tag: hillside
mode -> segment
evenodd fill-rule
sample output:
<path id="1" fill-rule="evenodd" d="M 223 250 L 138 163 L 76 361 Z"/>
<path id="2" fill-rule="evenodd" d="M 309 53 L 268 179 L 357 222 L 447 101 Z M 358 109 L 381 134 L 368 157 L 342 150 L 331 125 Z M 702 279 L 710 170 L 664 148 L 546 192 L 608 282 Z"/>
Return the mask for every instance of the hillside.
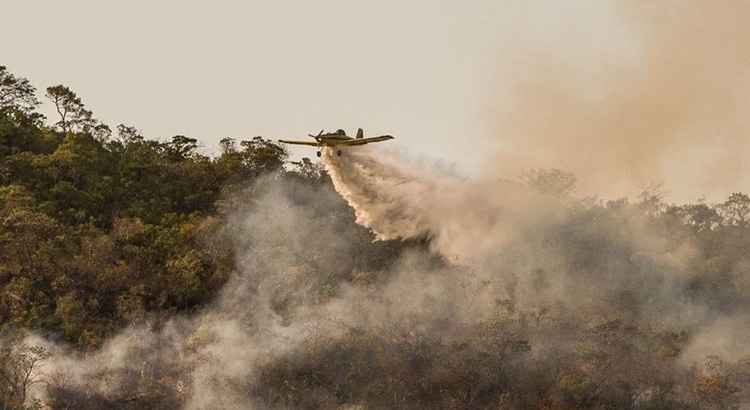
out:
<path id="1" fill-rule="evenodd" d="M 152 140 L 130 125 L 103 125 L 72 90 L 62 85 L 48 88 L 42 96 L 26 79 L 0 67 L 0 389 L 2 408 L 140 409 L 207 408 L 532 409 L 728 409 L 750 404 L 750 352 L 746 350 L 750 294 L 750 196 L 736 192 L 720 203 L 669 204 L 653 189 L 636 199 L 601 200 L 575 197 L 575 177 L 560 170 L 534 170 L 518 180 L 475 184 L 407 171 L 364 154 L 352 154 L 340 163 L 290 162 L 284 148 L 263 137 L 222 139 L 220 156 L 200 155 L 196 138 L 180 135 Z M 37 111 L 42 97 L 55 106 L 59 118 L 46 118 Z"/>

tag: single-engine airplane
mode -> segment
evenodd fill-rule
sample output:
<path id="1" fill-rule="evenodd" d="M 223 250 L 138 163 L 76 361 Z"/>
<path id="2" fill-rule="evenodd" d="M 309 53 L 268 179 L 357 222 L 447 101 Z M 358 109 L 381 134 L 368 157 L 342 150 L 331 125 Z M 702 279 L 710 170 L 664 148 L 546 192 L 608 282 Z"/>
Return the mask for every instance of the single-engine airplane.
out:
<path id="1" fill-rule="evenodd" d="M 317 135 L 307 134 L 311 137 L 315 139 L 315 142 L 309 141 L 301 141 L 279 140 L 280 143 L 313 146 L 321 148 L 326 147 L 336 148 L 337 155 L 341 156 L 342 154 L 340 147 L 357 146 L 377 142 L 386 141 L 395 138 L 389 135 L 384 135 L 376 137 L 369 137 L 365 139 L 363 129 L 359 128 L 355 138 L 346 135 L 345 131 L 342 128 L 334 132 L 325 133 L 322 129 Z M 321 151 L 319 149 L 316 156 L 321 157 Z"/>

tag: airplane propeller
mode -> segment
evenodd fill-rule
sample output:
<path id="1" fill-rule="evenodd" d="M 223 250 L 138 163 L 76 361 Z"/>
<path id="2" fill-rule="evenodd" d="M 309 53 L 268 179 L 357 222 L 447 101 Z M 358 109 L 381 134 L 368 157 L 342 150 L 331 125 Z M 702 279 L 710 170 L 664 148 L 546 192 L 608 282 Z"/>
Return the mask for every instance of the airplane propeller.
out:
<path id="1" fill-rule="evenodd" d="M 323 134 L 324 130 L 322 128 L 321 130 L 317 135 L 309 134 L 308 135 L 308 136 L 313 138 L 317 140 Z"/>

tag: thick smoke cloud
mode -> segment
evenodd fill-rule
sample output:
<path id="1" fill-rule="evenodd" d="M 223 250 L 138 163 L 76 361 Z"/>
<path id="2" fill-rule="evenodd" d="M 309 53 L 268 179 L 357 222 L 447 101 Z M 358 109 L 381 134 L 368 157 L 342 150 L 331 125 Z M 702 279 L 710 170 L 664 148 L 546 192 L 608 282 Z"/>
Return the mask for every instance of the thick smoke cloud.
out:
<path id="1" fill-rule="evenodd" d="M 470 181 L 436 171 L 388 153 L 377 154 L 367 149 L 348 152 L 343 159 L 336 157 L 332 151 L 325 150 L 323 158 L 336 189 L 355 211 L 358 223 L 372 229 L 380 239 L 406 239 L 420 237 L 430 238 L 434 251 L 454 262 L 475 259 L 483 259 L 495 253 L 514 236 L 522 235 L 523 231 L 550 224 L 560 218 L 560 207 L 548 205 L 549 198 L 544 198 L 517 183 L 505 180 L 488 180 Z"/>
<path id="2" fill-rule="evenodd" d="M 620 201 L 597 205 L 546 193 L 505 177 L 531 167 L 556 167 L 577 173 L 580 194 L 627 195 L 650 183 L 663 181 L 676 198 L 693 198 L 742 187 L 747 169 L 738 161 L 748 153 L 748 125 L 742 114 L 747 105 L 748 7 L 740 3 L 633 2 L 612 9 L 637 50 L 609 66 L 589 55 L 601 69 L 578 72 L 579 64 L 561 65 L 566 49 L 508 59 L 529 62 L 503 78 L 507 89 L 497 119 L 500 150 L 481 179 L 466 180 L 408 162 L 396 155 L 365 149 L 347 150 L 341 158 L 327 151 L 323 159 L 336 191 L 270 176 L 232 200 L 225 231 L 211 246 L 232 246 L 236 251 L 236 272 L 214 303 L 197 315 L 135 326 L 107 342 L 100 352 L 76 354 L 33 336 L 26 343 L 46 345 L 54 354 L 42 370 L 50 388 L 38 388 L 37 397 L 78 408 L 334 408 L 564 408 L 572 403 L 597 408 L 719 408 L 749 402 L 744 359 L 748 357 L 750 291 L 745 258 L 716 277 L 705 277 L 701 267 L 717 264 L 690 234 L 655 223 L 645 208 Z M 352 207 L 357 222 L 375 233 L 354 229 L 347 215 L 331 215 L 341 197 Z M 415 244 L 395 253 L 391 247 L 400 240 Z M 523 41 L 509 54 L 529 51 Z"/>
<path id="3" fill-rule="evenodd" d="M 341 158 L 325 151 L 324 161 L 337 191 L 270 176 L 229 202 L 233 208 L 218 244 L 236 247 L 236 272 L 214 304 L 195 317 L 173 318 L 164 323 L 137 326 L 110 340 L 101 351 L 81 356 L 32 337 L 26 343 L 45 344 L 54 354 L 42 370 L 51 384 L 37 392 L 38 397 L 80 408 L 147 406 L 194 409 L 219 408 L 495 408 L 499 405 L 520 409 L 539 405 L 540 395 L 561 406 L 567 399 L 644 406 L 668 403 L 678 407 L 699 402 L 687 381 L 736 364 L 746 355 L 746 332 L 736 325 L 748 322 L 737 296 L 708 293 L 705 299 L 685 297 L 696 278 L 690 267 L 703 256 L 688 237 L 675 241 L 651 225 L 645 213 L 615 204 L 602 208 L 539 192 L 520 182 L 460 180 L 381 152 L 350 149 Z M 358 222 L 374 230 L 379 241 L 362 246 L 362 232 L 345 217 L 331 215 L 341 194 L 353 208 Z M 429 247 L 414 246 L 385 265 L 358 266 L 359 260 L 388 258 L 384 248 L 394 241 L 416 241 Z M 575 396 L 577 391 L 597 391 L 598 397 Z M 703 368 L 705 358 L 712 355 L 719 364 Z"/>
<path id="4" fill-rule="evenodd" d="M 664 1 L 660 2 L 635 1 L 631 2 L 599 2 L 598 6 L 559 16 L 559 24 L 550 24 L 541 34 L 522 29 L 504 49 L 500 60 L 492 113 L 496 124 L 492 146 L 497 146 L 498 154 L 486 163 L 487 174 L 516 173 L 521 169 L 539 167 L 564 169 L 580 176 L 579 190 L 583 193 L 614 197 L 637 194 L 646 185 L 664 183 L 673 200 L 718 199 L 734 191 L 746 191 L 750 185 L 746 158 L 750 151 L 750 123 L 746 120 L 750 105 L 750 40 L 750 29 L 745 22 L 750 18 L 750 6 L 745 2 Z M 535 9 L 531 1 L 524 9 L 525 20 L 543 17 L 547 8 Z"/>

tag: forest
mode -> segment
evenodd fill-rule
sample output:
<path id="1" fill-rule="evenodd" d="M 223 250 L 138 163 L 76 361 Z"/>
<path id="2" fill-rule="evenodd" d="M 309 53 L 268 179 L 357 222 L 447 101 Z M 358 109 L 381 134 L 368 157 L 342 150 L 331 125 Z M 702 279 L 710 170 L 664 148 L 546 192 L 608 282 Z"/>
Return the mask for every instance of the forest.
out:
<path id="1" fill-rule="evenodd" d="M 747 312 L 750 307 L 750 196 L 737 192 L 718 202 L 667 203 L 658 189 L 646 189 L 638 199 L 579 198 L 574 194 L 576 177 L 559 170 L 533 170 L 513 182 L 556 205 L 564 216 L 531 222 L 499 252 L 476 266 L 457 264 L 436 250 L 437 233 L 379 240 L 335 189 L 328 168 L 306 158 L 293 162 L 284 148 L 264 137 L 224 137 L 217 156 L 202 155 L 197 139 L 182 135 L 158 138 L 144 137 L 135 125 L 104 125 L 73 90 L 61 84 L 38 91 L 28 79 L 0 65 L 0 409 L 167 409 L 171 408 L 368 409 L 738 409 L 750 403 L 750 357 Z M 50 119 L 39 113 L 43 100 L 57 113 Z"/>

